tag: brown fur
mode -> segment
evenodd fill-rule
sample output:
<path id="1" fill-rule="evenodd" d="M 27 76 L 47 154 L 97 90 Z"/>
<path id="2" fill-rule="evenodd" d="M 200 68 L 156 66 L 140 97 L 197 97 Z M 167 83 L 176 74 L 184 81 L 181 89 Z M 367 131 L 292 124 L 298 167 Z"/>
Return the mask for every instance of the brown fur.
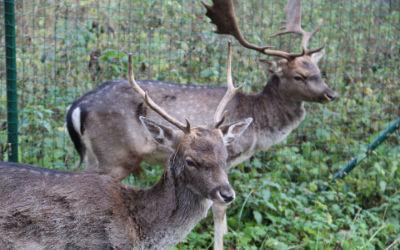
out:
<path id="1" fill-rule="evenodd" d="M 166 161 L 167 154 L 147 136 L 137 117 L 145 113 L 151 118 L 161 123 L 166 124 L 162 119 L 145 105 L 142 100 L 130 87 L 128 82 L 120 80 L 107 83 L 75 101 L 68 112 L 67 121 L 69 125 L 69 131 L 73 130 L 71 114 L 78 107 L 86 116 L 81 119 L 84 130 L 82 136 L 75 137 L 85 149 L 87 158 L 94 158 L 98 160 L 94 163 L 88 161 L 88 168 L 99 168 L 111 173 L 119 173 L 113 175 L 122 180 L 129 172 L 138 170 L 141 159 L 156 164 L 161 164 Z M 289 62 L 284 59 L 278 62 L 275 67 L 268 65 L 266 70 L 275 72 L 262 92 L 254 95 L 237 94 L 228 105 L 225 123 L 237 121 L 250 116 L 254 118 L 254 122 L 250 126 L 243 137 L 233 143 L 229 149 L 229 158 L 228 162 L 230 167 L 236 165 L 254 153 L 264 150 L 283 139 L 288 133 L 283 137 L 270 140 L 275 137 L 283 130 L 294 130 L 304 117 L 303 101 L 322 102 L 328 102 L 326 95 L 331 96 L 333 100 L 336 95 L 322 80 L 319 69 L 310 56 L 306 55 Z M 150 81 L 138 81 L 141 87 L 150 94 L 155 101 L 174 117 L 180 117 L 183 123 L 184 118 L 188 118 L 194 126 L 212 124 L 213 112 L 227 89 L 221 88 L 182 85 Z M 308 78 L 307 83 L 294 80 L 297 75 Z M 127 168 L 128 171 L 113 171 L 112 168 Z M 166 98 L 172 93 L 176 98 Z M 176 109 L 177 105 L 183 109 Z"/>
<path id="2" fill-rule="evenodd" d="M 44 169 L 22 164 L 0 163 L 0 249 L 152 249 L 168 249 L 181 241 L 200 219 L 205 216 L 212 201 L 225 203 L 225 197 L 234 197 L 234 192 L 229 184 L 226 173 L 227 152 L 222 139 L 223 134 L 217 129 L 212 130 L 195 128 L 188 134 L 177 132 L 169 128 L 160 126 L 164 133 L 171 136 L 164 138 L 164 145 L 172 145 L 176 152 L 171 155 L 168 165 L 159 181 L 150 189 L 141 189 L 123 184 L 110 176 L 97 171 L 73 173 Z M 189 157 L 196 163 L 196 167 L 188 166 L 185 161 Z M 142 121 L 148 126 L 158 127 L 157 123 L 147 120 Z"/>
<path id="3" fill-rule="evenodd" d="M 0 163 L 0 249 L 170 249 L 186 236 L 199 220 L 205 216 L 212 202 L 224 204 L 231 202 L 234 198 L 234 192 L 229 184 L 226 172 L 226 162 L 228 154 L 224 142 L 226 134 L 217 129 L 193 128 L 188 135 L 142 117 L 141 121 L 151 136 L 172 152 L 164 172 L 159 181 L 150 189 L 141 189 L 123 184 L 116 179 L 99 171 L 89 171 L 77 173 L 64 172 L 15 163 Z M 196 163 L 194 167 L 189 164 L 188 159 Z M 232 125 L 233 130 L 242 123 Z M 242 132 L 237 132 L 234 136 L 240 136 Z"/>
<path id="4" fill-rule="evenodd" d="M 151 164 L 160 164 L 166 161 L 167 155 L 164 148 L 160 147 L 150 140 L 138 120 L 138 116 L 145 113 L 151 118 L 164 123 L 152 110 L 148 109 L 141 99 L 130 87 L 129 83 L 124 80 L 120 80 L 105 83 L 100 87 L 87 94 L 74 102 L 67 114 L 67 123 L 70 134 L 79 152 L 88 158 L 87 167 L 93 169 L 100 168 L 122 180 L 128 171 L 114 171 L 122 166 L 132 169 L 139 169 L 139 158 Z M 305 55 L 290 61 L 285 59 L 275 62 L 263 61 L 266 71 L 272 74 L 267 84 L 261 92 L 251 95 L 239 93 L 230 101 L 226 109 L 225 125 L 248 117 L 253 117 L 254 121 L 240 138 L 231 143 L 228 147 L 228 160 L 227 168 L 235 166 L 259 151 L 267 149 L 283 140 L 301 123 L 305 116 L 304 101 L 326 103 L 336 98 L 336 93 L 328 87 L 321 77 L 317 62 L 312 56 Z M 212 124 L 214 111 L 227 88 L 175 84 L 151 81 L 138 81 L 141 87 L 172 116 L 181 118 L 181 122 L 188 118 L 194 126 Z M 76 135 L 72 117 L 73 112 L 79 113 L 81 117 L 79 125 L 85 128 L 82 135 Z M 219 217 L 216 221 L 216 243 L 223 232 L 220 222 L 226 219 Z M 225 214 L 225 208 L 219 206 L 213 209 L 215 215 Z M 294 78 L 300 75 L 304 81 L 299 81 Z M 177 98 L 163 98 L 167 95 L 173 95 Z M 99 159 L 93 165 L 90 158 Z M 128 158 L 120 157 L 121 154 L 129 155 Z M 125 162 L 130 157 L 133 161 Z"/>

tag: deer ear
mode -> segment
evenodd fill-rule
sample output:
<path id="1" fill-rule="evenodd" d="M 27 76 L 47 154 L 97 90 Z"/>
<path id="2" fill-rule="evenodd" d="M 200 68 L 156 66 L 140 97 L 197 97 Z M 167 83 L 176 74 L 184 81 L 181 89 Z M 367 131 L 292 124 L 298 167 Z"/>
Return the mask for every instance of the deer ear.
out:
<path id="1" fill-rule="evenodd" d="M 279 64 L 279 62 L 275 61 L 268 60 L 264 59 L 260 59 L 259 61 L 262 66 L 267 73 L 272 74 L 278 74 L 282 72 L 282 68 Z"/>
<path id="2" fill-rule="evenodd" d="M 167 148 L 171 151 L 174 151 L 178 141 L 179 141 L 179 133 L 175 130 L 167 126 L 162 125 L 155 122 L 145 117 L 141 116 L 139 118 L 141 122 L 146 129 L 147 131 L 157 143 Z"/>
<path id="3" fill-rule="evenodd" d="M 238 138 L 239 138 L 252 122 L 253 118 L 250 117 L 235 123 L 228 125 L 222 125 L 220 128 L 223 134 L 223 138 L 225 146 L 226 145 L 228 145 Z"/>
<path id="4" fill-rule="evenodd" d="M 321 51 L 314 53 L 311 55 L 311 59 L 314 64 L 318 64 L 318 63 L 325 53 L 325 51 L 323 48 Z"/>

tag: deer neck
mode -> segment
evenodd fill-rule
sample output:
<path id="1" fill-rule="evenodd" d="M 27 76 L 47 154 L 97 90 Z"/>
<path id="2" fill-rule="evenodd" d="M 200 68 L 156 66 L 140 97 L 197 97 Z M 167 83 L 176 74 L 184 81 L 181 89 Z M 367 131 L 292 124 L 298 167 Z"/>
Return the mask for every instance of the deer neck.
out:
<path id="1" fill-rule="evenodd" d="M 196 194 L 188 188 L 178 175 L 175 170 L 183 166 L 183 162 L 176 159 L 170 158 L 168 164 L 177 164 L 181 166 L 167 167 L 159 181 L 155 185 L 150 188 L 138 191 L 133 191 L 135 194 L 128 194 L 129 197 L 133 197 L 134 201 L 129 209 L 129 212 L 140 228 L 141 236 L 143 242 L 139 249 L 168 249 L 172 247 L 182 240 L 193 228 L 200 220 L 206 216 L 208 210 L 212 203 L 211 200 L 206 199 Z"/>
<path id="2" fill-rule="evenodd" d="M 257 150 L 263 150 L 284 140 L 304 119 L 306 111 L 305 113 L 304 105 L 302 101 L 293 100 L 280 85 L 280 79 L 277 75 L 273 75 L 268 82 L 268 84 L 264 87 L 263 91 L 256 96 L 254 105 L 257 112 L 253 115 L 256 117 L 254 123 L 258 136 Z"/>

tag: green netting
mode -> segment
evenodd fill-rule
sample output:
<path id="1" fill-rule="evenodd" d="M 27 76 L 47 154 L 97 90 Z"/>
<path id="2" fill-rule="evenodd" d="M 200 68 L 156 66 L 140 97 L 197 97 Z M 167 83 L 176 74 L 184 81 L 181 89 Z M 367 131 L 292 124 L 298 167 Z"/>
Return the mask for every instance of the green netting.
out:
<path id="1" fill-rule="evenodd" d="M 20 161 L 46 167 L 67 168 L 75 164 L 78 157 L 66 133 L 64 122 L 66 108 L 73 100 L 107 80 L 125 78 L 127 68 L 127 53 L 133 52 L 136 78 L 211 85 L 224 85 L 225 77 L 226 43 L 231 37 L 217 35 L 211 32 L 214 28 L 205 16 L 203 7 L 198 0 L 136 0 L 126 1 L 32 0 L 28 1 L 16 1 L 16 28 L 20 131 L 19 135 Z M 328 84 L 340 94 L 341 99 L 328 105 L 306 103 L 307 119 L 283 143 L 259 154 L 232 172 L 233 178 L 240 179 L 238 174 L 258 176 L 279 169 L 276 174 L 292 183 L 300 183 L 313 191 L 320 182 L 327 182 L 332 175 L 366 147 L 377 134 L 400 116 L 400 29 L 399 1 L 377 0 L 338 1 L 312 0 L 303 2 L 303 25 L 308 31 L 317 24 L 319 18 L 325 19 L 322 28 L 312 40 L 310 48 L 319 46 L 324 38 L 329 38 L 326 53 L 320 65 L 323 76 Z M 269 44 L 285 50 L 300 51 L 299 40 L 296 36 L 269 37 L 283 24 L 285 1 L 255 1 L 235 1 L 236 11 L 240 26 L 247 39 L 257 44 Z M 399 171 L 399 136 L 398 131 L 369 157 L 363 168 L 357 171 L 341 185 L 344 189 L 353 191 L 365 188 L 390 192 L 394 192 L 400 188 Z M 233 75 L 236 82 L 246 82 L 245 92 L 255 92 L 263 87 L 268 77 L 257 62 L 265 56 L 244 49 L 234 42 Z M 2 160 L 6 160 L 6 119 L 5 60 L 1 60 L 0 77 L 0 99 L 2 103 L 0 111 Z M 4 58 L 4 39 L 1 39 L 0 56 Z M 370 180 L 359 186 L 357 180 L 364 178 Z M 0 18 L 4 18 L 3 5 L 0 5 Z M 4 38 L 4 26 L 0 27 L 0 36 Z"/>
<path id="2" fill-rule="evenodd" d="M 137 77 L 186 83 L 207 84 L 219 84 L 224 82 L 226 40 L 210 32 L 213 28 L 204 16 L 204 10 L 198 1 L 39 1 L 20 2 L 16 1 L 18 84 L 20 93 L 21 157 L 25 162 L 40 163 L 45 157 L 51 157 L 56 166 L 62 166 L 75 157 L 70 149 L 67 159 L 63 148 L 70 145 L 65 137 L 63 122 L 66 107 L 78 96 L 107 80 L 126 77 L 126 53 L 134 53 Z M 308 118 L 301 128 L 294 133 L 288 143 L 294 145 L 312 142 L 313 146 L 324 148 L 323 144 L 336 145 L 330 154 L 334 163 L 344 160 L 362 147 L 372 134 L 382 129 L 384 125 L 398 116 L 398 91 L 399 63 L 397 59 L 399 46 L 398 13 L 390 3 L 375 1 L 337 2 L 307 1 L 303 8 L 303 24 L 309 29 L 314 26 L 320 17 L 324 18 L 324 25 L 311 44 L 315 46 L 319 45 L 322 38 L 327 37 L 329 41 L 326 55 L 320 67 L 328 83 L 341 94 L 341 100 L 327 106 L 308 104 Z M 268 36 L 279 28 L 284 17 L 284 1 L 250 1 L 245 4 L 238 4 L 237 11 L 240 24 L 248 39 L 257 43 L 267 43 L 285 49 L 299 48 L 294 37 L 284 37 L 272 39 Z M 238 81 L 247 83 L 246 91 L 253 91 L 262 87 L 267 78 L 257 63 L 261 55 L 241 49 L 235 42 L 234 61 L 234 78 Z M 349 136 L 353 138 L 355 144 L 336 143 Z M 49 156 L 46 147 L 62 150 L 53 156 Z M 306 133 L 312 128 L 316 128 L 315 133 Z"/>

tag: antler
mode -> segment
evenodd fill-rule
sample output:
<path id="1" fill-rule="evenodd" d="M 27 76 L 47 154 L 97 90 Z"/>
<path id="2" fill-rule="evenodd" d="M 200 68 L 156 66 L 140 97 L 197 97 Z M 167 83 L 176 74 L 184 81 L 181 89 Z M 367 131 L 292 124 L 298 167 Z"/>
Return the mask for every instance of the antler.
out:
<path id="1" fill-rule="evenodd" d="M 305 54 L 311 54 L 319 51 L 323 49 L 326 43 L 325 39 L 323 44 L 320 48 L 309 50 L 307 48 L 308 43 L 312 36 L 320 29 L 323 19 L 320 19 L 316 28 L 310 32 L 303 30 L 301 26 L 301 21 L 302 13 L 301 15 L 302 5 L 302 0 L 288 0 L 287 5 L 284 10 L 287 15 L 286 26 L 282 28 L 282 31 L 274 34 L 273 33 L 272 37 L 285 34 L 293 33 L 302 35 L 302 42 L 301 44 Z"/>
<path id="2" fill-rule="evenodd" d="M 239 42 L 241 44 L 245 47 L 251 49 L 264 53 L 265 49 L 272 48 L 272 46 L 264 46 L 260 47 L 250 43 L 247 41 L 245 39 L 240 31 L 237 23 L 233 5 L 231 0 L 213 0 L 214 5 L 211 6 L 202 1 L 202 4 L 206 7 L 207 11 L 206 16 L 208 16 L 211 20 L 217 27 L 216 33 L 221 34 L 228 34 L 234 36 Z"/>
<path id="3" fill-rule="evenodd" d="M 186 118 L 186 125 L 173 118 L 173 117 L 169 115 L 150 98 L 147 92 L 144 91 L 137 83 L 134 78 L 132 63 L 132 54 L 129 54 L 129 59 L 128 78 L 130 83 L 132 87 L 145 101 L 150 108 L 151 108 L 161 116 L 167 121 L 183 131 L 185 133 L 190 133 L 190 123 Z"/>
<path id="4" fill-rule="evenodd" d="M 215 112 L 214 117 L 214 123 L 216 128 L 218 128 L 223 122 L 225 118 L 225 115 L 224 111 L 227 105 L 232 98 L 241 90 L 244 85 L 240 85 L 239 87 L 235 88 L 233 84 L 232 78 L 231 65 L 231 42 L 229 42 L 228 45 L 227 66 L 227 90 L 224 96 L 221 100 Z"/>
<path id="5" fill-rule="evenodd" d="M 302 53 L 290 53 L 279 50 L 272 50 L 270 46 L 264 46 L 260 47 L 247 42 L 241 33 L 237 23 L 232 0 L 213 0 L 213 6 L 208 5 L 202 1 L 207 10 L 206 14 L 217 27 L 216 33 L 221 34 L 225 34 L 234 36 L 238 40 L 240 44 L 247 48 L 260 52 L 267 55 L 282 57 L 288 60 L 292 60 L 296 57 L 302 56 L 305 54 L 311 54 L 321 50 L 324 46 L 315 50 L 307 50 L 307 45 L 308 41 L 315 32 L 317 32 L 322 22 L 321 20 L 316 29 L 311 32 L 306 32 L 301 29 L 301 0 L 288 0 L 288 4 L 285 10 L 288 15 L 288 19 L 286 23 L 287 24 L 284 31 L 274 34 L 273 36 L 294 32 L 303 35 L 302 46 Z"/>

